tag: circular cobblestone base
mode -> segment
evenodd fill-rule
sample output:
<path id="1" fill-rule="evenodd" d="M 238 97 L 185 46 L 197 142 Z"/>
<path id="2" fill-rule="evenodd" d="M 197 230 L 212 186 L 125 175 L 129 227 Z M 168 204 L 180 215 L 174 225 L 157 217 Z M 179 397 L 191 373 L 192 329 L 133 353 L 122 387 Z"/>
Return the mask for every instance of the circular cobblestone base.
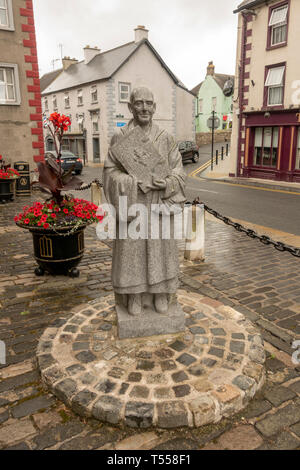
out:
<path id="1" fill-rule="evenodd" d="M 55 395 L 82 416 L 91 417 L 113 424 L 124 423 L 129 426 L 143 428 L 154 426 L 168 428 L 184 426 L 195 427 L 218 422 L 222 417 L 231 415 L 244 408 L 263 384 L 265 377 L 264 366 L 265 356 L 262 339 L 257 329 L 241 314 L 229 307 L 195 293 L 179 291 L 178 299 L 186 314 L 186 329 L 184 333 L 143 338 L 118 340 L 113 294 L 85 305 L 59 327 L 46 329 L 39 343 L 37 354 L 43 381 Z"/>

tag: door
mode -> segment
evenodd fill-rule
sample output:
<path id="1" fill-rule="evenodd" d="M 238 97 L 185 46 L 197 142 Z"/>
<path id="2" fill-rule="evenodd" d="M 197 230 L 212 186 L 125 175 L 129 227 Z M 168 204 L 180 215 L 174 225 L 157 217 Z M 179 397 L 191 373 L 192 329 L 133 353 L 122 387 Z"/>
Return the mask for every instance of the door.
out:
<path id="1" fill-rule="evenodd" d="M 95 138 L 94 136 L 93 141 L 93 162 L 98 163 L 100 162 L 100 145 L 99 138 Z"/>

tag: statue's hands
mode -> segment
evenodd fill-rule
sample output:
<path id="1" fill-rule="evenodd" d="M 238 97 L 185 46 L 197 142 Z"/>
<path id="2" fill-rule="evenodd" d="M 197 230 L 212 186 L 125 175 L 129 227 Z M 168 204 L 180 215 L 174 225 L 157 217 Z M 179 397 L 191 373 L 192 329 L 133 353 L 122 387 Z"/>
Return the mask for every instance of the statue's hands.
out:
<path id="1" fill-rule="evenodd" d="M 167 184 L 165 180 L 153 180 L 153 183 L 154 187 L 155 187 L 160 190 L 163 189 L 165 189 L 167 186 Z"/>
<path id="2" fill-rule="evenodd" d="M 149 188 L 155 190 L 162 190 L 166 188 L 167 186 L 167 184 L 165 180 L 163 180 L 153 179 L 152 184 L 147 186 Z"/>

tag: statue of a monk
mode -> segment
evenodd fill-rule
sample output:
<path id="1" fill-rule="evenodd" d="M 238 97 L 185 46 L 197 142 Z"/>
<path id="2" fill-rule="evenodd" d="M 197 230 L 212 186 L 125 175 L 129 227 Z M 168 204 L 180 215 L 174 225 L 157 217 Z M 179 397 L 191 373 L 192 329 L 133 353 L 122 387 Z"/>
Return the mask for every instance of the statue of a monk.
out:
<path id="1" fill-rule="evenodd" d="M 130 97 L 129 109 L 133 116 L 132 120 L 116 134 L 112 138 L 108 156 L 105 162 L 104 171 L 104 191 L 107 201 L 115 207 L 118 217 L 120 196 L 127 196 L 128 209 L 132 204 L 142 204 L 146 207 L 150 218 L 153 204 L 161 204 L 169 209 L 173 205 L 183 208 L 185 200 L 185 180 L 186 176 L 182 166 L 182 160 L 175 139 L 151 121 L 156 110 L 156 106 L 152 92 L 148 88 L 141 87 L 133 90 Z M 149 237 L 145 239 L 121 239 L 118 235 L 114 241 L 112 267 L 112 282 L 115 293 L 122 302 L 130 315 L 140 315 L 143 308 L 143 294 L 152 294 L 154 309 L 159 313 L 163 314 L 168 312 L 170 295 L 175 294 L 178 287 L 179 264 L 177 243 L 173 236 L 168 239 L 151 239 L 151 229 L 149 220 Z M 127 218 L 128 223 L 133 219 Z"/>

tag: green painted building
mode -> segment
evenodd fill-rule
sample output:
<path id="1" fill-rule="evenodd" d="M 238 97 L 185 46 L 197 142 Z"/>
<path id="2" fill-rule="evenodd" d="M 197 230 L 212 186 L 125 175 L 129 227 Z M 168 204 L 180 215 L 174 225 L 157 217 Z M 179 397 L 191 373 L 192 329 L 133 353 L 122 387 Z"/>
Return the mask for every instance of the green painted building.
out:
<path id="1" fill-rule="evenodd" d="M 225 84 L 230 77 L 234 82 L 234 76 L 225 74 L 216 74 L 213 62 L 208 63 L 206 79 L 190 91 L 197 96 L 195 114 L 195 123 L 196 133 L 204 133 L 212 131 L 207 126 L 207 119 L 212 115 L 212 111 L 215 111 L 220 120 L 220 126 L 217 130 L 226 130 L 231 129 L 232 124 L 233 96 L 226 97 L 223 92 L 223 89 Z"/>

